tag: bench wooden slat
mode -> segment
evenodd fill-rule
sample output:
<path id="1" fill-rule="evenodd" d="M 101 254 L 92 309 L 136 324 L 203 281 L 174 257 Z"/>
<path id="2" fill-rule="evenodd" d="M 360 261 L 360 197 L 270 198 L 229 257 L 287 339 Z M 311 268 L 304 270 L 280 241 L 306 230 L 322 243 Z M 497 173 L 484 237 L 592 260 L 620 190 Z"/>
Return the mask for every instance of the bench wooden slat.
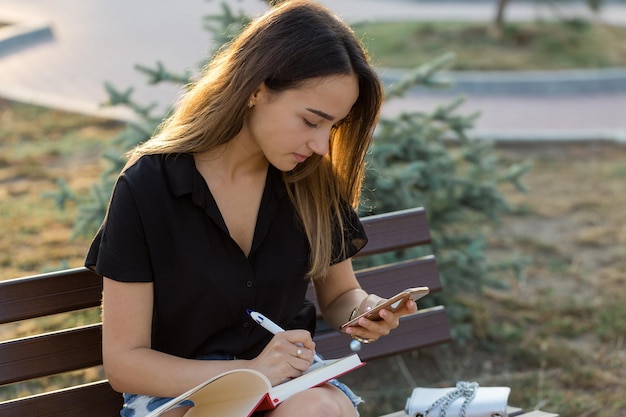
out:
<path id="1" fill-rule="evenodd" d="M 0 281 L 0 324 L 76 310 L 100 305 L 102 286 L 102 280 L 98 275 L 85 268 L 76 268 L 70 270 L 60 271 L 7 281 Z"/>
<path id="2" fill-rule="evenodd" d="M 118 416 L 123 404 L 122 395 L 114 391 L 105 380 L 66 389 L 5 402 L 0 404 L 0 416 L 21 417 L 111 417 Z"/>
<path id="3" fill-rule="evenodd" d="M 439 306 L 422 310 L 411 316 L 401 318 L 401 325 L 388 335 L 373 343 L 362 345 L 359 355 L 363 361 L 371 360 L 381 357 L 442 343 L 451 340 L 447 318 L 444 307 Z M 345 356 L 351 353 L 350 346 L 351 339 L 347 335 L 338 333 L 332 330 L 318 333 L 315 337 L 316 351 L 326 358 L 337 358 Z"/>
<path id="4" fill-rule="evenodd" d="M 368 292 L 377 294 L 382 297 L 388 298 L 409 287 L 421 286 L 425 286 L 429 287 L 431 293 L 439 292 L 442 288 L 436 261 L 433 255 L 429 255 L 420 258 L 366 269 L 357 272 L 357 277 L 362 287 Z"/>
<path id="5" fill-rule="evenodd" d="M 426 214 L 424 208 L 413 208 L 404 210 L 364 217 L 361 219 L 369 239 L 368 243 L 357 255 L 357 257 L 366 256 L 383 252 L 402 249 L 409 247 L 422 245 L 430 243 L 431 239 Z"/>
<path id="6" fill-rule="evenodd" d="M 101 324 L 95 324 L 86 326 L 19 339 L 12 340 L 7 342 L 0 343 L 0 385 L 7 384 L 44 376 L 96 366 L 102 364 L 101 345 Z"/>

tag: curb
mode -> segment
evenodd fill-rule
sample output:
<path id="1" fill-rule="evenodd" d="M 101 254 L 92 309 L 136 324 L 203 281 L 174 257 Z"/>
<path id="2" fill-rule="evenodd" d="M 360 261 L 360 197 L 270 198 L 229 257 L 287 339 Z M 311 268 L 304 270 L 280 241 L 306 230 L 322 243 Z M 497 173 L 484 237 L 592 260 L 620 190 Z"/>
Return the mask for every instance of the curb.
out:
<path id="1" fill-rule="evenodd" d="M 521 132 L 492 130 L 475 130 L 473 129 L 468 132 L 468 138 L 479 140 L 485 140 L 500 144 L 513 144 L 518 143 L 533 144 L 556 144 L 579 143 L 598 143 L 603 142 L 626 145 L 626 130 L 610 129 L 566 130 L 561 130 L 557 131 L 551 130 L 530 130 Z"/>
<path id="2" fill-rule="evenodd" d="M 419 86 L 412 90 L 422 92 L 426 91 L 430 94 L 457 94 L 466 93 L 478 96 L 519 95 L 541 95 L 545 96 L 624 92 L 626 88 L 626 68 L 606 68 L 608 69 L 536 71 L 518 71 L 514 72 L 498 71 L 442 71 L 435 76 L 435 80 L 443 82 L 446 86 L 436 89 Z M 410 71 L 388 68 L 381 70 L 381 77 L 386 84 L 394 84 Z"/>
<path id="3" fill-rule="evenodd" d="M 130 109 L 122 106 L 116 107 L 106 107 L 94 102 L 76 99 L 72 99 L 58 95 L 23 89 L 24 88 L 14 88 L 0 84 L 0 97 L 7 100 L 29 104 L 79 114 L 124 122 L 130 122 L 139 120 L 137 115 Z"/>
<path id="4" fill-rule="evenodd" d="M 5 19 L 0 15 L 0 21 L 8 25 L 0 28 L 0 56 L 8 51 L 39 41 L 49 40 L 53 38 L 53 34 L 51 24 L 45 21 L 32 21 L 24 20 L 16 21 L 10 18 Z"/>

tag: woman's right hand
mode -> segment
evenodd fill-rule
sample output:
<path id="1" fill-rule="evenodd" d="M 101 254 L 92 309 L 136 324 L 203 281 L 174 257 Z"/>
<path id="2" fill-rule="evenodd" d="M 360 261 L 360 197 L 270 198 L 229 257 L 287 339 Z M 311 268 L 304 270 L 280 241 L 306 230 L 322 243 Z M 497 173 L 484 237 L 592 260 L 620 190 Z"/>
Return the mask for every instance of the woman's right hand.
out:
<path id="1" fill-rule="evenodd" d="M 276 334 L 260 354 L 255 358 L 251 360 L 250 367 L 262 373 L 269 379 L 273 386 L 299 376 L 311 366 L 315 352 L 315 344 L 312 340 L 310 333 L 305 330 L 289 330 Z"/>

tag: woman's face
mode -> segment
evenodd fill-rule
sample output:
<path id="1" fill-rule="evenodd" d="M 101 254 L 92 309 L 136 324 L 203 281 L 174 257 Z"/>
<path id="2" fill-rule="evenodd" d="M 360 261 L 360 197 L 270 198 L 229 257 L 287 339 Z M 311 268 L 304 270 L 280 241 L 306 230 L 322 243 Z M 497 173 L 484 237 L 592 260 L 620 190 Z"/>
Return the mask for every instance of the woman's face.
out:
<path id="1" fill-rule="evenodd" d="M 254 106 L 244 126 L 242 133 L 255 144 L 271 164 L 282 171 L 290 171 L 313 154 L 325 155 L 329 149 L 330 130 L 347 116 L 359 96 L 358 80 L 355 75 L 335 75 L 308 80 L 296 88 L 273 94 L 263 83 L 251 100 Z"/>

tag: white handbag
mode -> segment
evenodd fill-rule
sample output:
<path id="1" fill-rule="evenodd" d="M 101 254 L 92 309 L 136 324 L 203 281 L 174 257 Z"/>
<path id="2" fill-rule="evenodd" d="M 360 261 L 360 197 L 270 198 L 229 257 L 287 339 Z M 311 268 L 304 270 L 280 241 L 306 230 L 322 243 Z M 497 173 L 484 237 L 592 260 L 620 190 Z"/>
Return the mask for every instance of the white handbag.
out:
<path id="1" fill-rule="evenodd" d="M 510 391 L 510 387 L 481 387 L 475 382 L 459 381 L 455 388 L 414 388 L 411 395 L 407 400 L 405 410 L 409 417 L 507 417 L 507 410 L 508 398 Z"/>

